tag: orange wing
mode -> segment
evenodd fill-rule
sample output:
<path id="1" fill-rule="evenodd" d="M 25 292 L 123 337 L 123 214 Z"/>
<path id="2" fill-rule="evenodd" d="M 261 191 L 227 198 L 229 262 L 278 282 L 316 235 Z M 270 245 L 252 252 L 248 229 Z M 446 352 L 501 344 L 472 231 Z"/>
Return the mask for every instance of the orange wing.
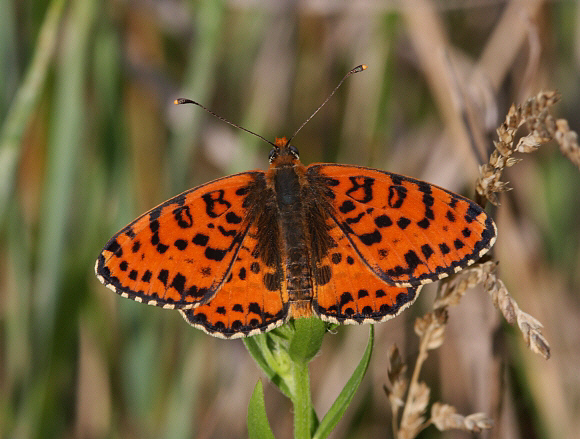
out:
<path id="1" fill-rule="evenodd" d="M 387 284 L 399 287 L 414 287 L 443 278 L 471 264 L 489 250 L 495 241 L 496 228 L 491 218 L 473 201 L 433 185 L 404 176 L 363 167 L 328 164 L 313 164 L 306 169 L 310 183 L 327 185 L 335 210 L 333 218 L 362 262 Z"/>
<path id="2" fill-rule="evenodd" d="M 102 283 L 122 296 L 157 306 L 187 309 L 208 301 L 226 281 L 238 256 L 249 227 L 246 219 L 249 207 L 245 197 L 265 187 L 264 173 L 257 171 L 242 173 L 216 180 L 189 190 L 161 204 L 143 215 L 114 235 L 102 251 L 97 261 L 95 269 L 97 276 Z"/>
<path id="3" fill-rule="evenodd" d="M 254 224 L 249 230 L 232 267 L 231 274 L 228 279 L 209 302 L 193 309 L 179 310 L 189 324 L 204 331 L 209 334 L 224 338 L 235 338 L 248 336 L 267 331 L 284 324 L 288 317 L 288 297 L 283 279 L 281 267 L 265 265 L 256 254 L 258 229 Z"/>
<path id="4" fill-rule="evenodd" d="M 313 311 L 323 320 L 343 324 L 356 324 L 381 322 L 394 317 L 413 303 L 416 298 L 421 287 L 403 287 L 391 286 L 377 276 L 362 260 L 348 238 L 338 226 L 334 225 L 329 231 L 330 237 L 336 245 L 330 250 L 325 258 L 320 262 L 321 270 L 326 276 L 314 276 L 314 290 Z"/>

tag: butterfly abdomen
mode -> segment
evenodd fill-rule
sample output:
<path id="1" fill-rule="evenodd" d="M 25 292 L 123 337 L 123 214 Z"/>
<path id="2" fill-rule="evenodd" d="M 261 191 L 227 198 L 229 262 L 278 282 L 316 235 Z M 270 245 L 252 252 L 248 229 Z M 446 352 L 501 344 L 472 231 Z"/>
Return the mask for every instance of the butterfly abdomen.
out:
<path id="1" fill-rule="evenodd" d="M 287 292 L 290 306 L 290 316 L 295 317 L 308 317 L 312 315 L 311 306 L 312 297 L 311 256 L 309 252 L 309 240 L 302 189 L 304 178 L 304 167 L 299 164 L 288 166 L 283 166 L 270 171 L 269 175 L 275 190 L 279 217 L 278 221 L 280 233 Z"/>

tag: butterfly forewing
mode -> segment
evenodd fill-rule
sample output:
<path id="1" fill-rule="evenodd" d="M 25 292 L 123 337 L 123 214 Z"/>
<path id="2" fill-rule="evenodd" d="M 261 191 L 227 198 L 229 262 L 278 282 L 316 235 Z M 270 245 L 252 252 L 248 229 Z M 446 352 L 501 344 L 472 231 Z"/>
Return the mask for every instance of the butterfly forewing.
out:
<path id="1" fill-rule="evenodd" d="M 96 263 L 96 272 L 101 282 L 121 295 L 140 301 L 169 308 L 191 308 L 210 299 L 226 279 L 248 229 L 248 224 L 245 220 L 249 208 L 244 203 L 246 196 L 258 183 L 263 182 L 263 172 L 247 172 L 216 180 L 185 192 L 169 200 L 146 213 L 113 236 L 101 253 Z"/>
<path id="2" fill-rule="evenodd" d="M 334 210 L 332 215 L 336 223 L 344 233 L 359 257 L 377 276 L 388 284 L 403 287 L 413 287 L 437 280 L 470 265 L 488 250 L 495 241 L 496 231 L 494 223 L 480 207 L 470 200 L 433 185 L 403 176 L 363 167 L 328 164 L 316 164 L 308 167 L 308 177 L 312 184 L 325 184 L 331 193 Z"/>

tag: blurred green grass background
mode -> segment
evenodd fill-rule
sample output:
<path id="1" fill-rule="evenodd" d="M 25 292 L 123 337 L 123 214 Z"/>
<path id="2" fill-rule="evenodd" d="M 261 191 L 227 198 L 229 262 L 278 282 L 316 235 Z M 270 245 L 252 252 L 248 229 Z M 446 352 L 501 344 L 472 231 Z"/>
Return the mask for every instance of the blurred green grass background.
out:
<path id="1" fill-rule="evenodd" d="M 580 5 L 571 1 L 351 1 L 165 1 L 25 0 L 0 3 L 0 438 L 190 438 L 246 437 L 246 406 L 260 373 L 240 342 L 217 340 L 189 327 L 178 314 L 119 298 L 100 284 L 93 274 L 94 260 L 109 237 L 137 215 L 185 189 L 232 172 L 267 167 L 268 145 L 190 106 L 173 106 L 173 98 L 192 97 L 230 120 L 269 138 L 291 134 L 317 107 L 350 68 L 365 62 L 370 69 L 351 78 L 294 141 L 303 162 L 328 161 L 368 165 L 420 178 L 470 196 L 473 192 L 479 159 L 489 155 L 494 132 L 510 105 L 549 87 L 560 90 L 563 99 L 555 111 L 580 131 Z M 580 172 L 549 144 L 506 173 L 513 187 L 495 212 L 500 233 L 495 249 L 501 276 L 521 307 L 541 321 L 553 349 L 548 363 L 528 351 L 518 332 L 505 325 L 482 290 L 471 291 L 451 314 L 445 345 L 428 359 L 422 377 L 433 390 L 433 399 L 452 404 L 465 414 L 484 410 L 496 420 L 496 427 L 484 437 L 565 438 L 579 431 L 580 371 Z M 332 438 L 391 437 L 390 412 L 384 392 L 387 347 L 395 341 L 411 362 L 418 347 L 412 320 L 433 302 L 433 288 L 425 288 L 417 304 L 394 321 L 377 325 L 376 346 L 369 373 Z M 366 346 L 367 328 L 345 327 L 326 337 L 322 355 L 311 366 L 315 407 L 323 415 L 346 381 Z M 272 387 L 266 386 L 266 406 L 277 438 L 292 438 L 290 404 Z M 461 116 L 463 108 L 470 116 L 478 152 L 474 153 Z M 440 437 L 429 429 L 421 437 Z"/>

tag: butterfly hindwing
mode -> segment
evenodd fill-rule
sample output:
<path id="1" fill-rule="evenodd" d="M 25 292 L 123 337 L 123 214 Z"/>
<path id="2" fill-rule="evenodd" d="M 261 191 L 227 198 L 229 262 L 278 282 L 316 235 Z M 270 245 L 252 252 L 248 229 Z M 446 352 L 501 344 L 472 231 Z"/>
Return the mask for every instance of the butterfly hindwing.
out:
<path id="1" fill-rule="evenodd" d="M 334 245 L 320 262 L 321 271 L 328 273 L 324 276 L 319 275 L 314 277 L 314 289 L 313 310 L 321 319 L 335 323 L 350 324 L 373 323 L 384 321 L 394 317 L 414 302 L 421 287 L 399 287 L 390 285 L 376 275 L 362 260 L 345 234 L 337 225 L 329 227 L 328 234 Z"/>
<path id="2" fill-rule="evenodd" d="M 258 227 L 254 224 L 250 228 L 242 244 L 232 268 L 230 275 L 224 284 L 210 301 L 193 309 L 180 310 L 185 320 L 193 326 L 201 329 L 210 334 L 225 338 L 234 338 L 251 335 L 269 330 L 284 323 L 288 315 L 288 299 L 284 283 L 281 278 L 282 269 L 278 264 L 267 265 L 260 257 L 258 250 Z"/>
<path id="3" fill-rule="evenodd" d="M 99 255 L 95 269 L 99 280 L 116 292 L 134 300 L 168 308 L 190 308 L 210 299 L 224 282 L 238 253 L 249 226 L 245 220 L 249 209 L 246 197 L 257 188 L 265 185 L 263 172 L 246 172 L 219 179 L 186 191 L 154 208 L 137 219 L 113 236 Z"/>
<path id="4" fill-rule="evenodd" d="M 414 287 L 437 280 L 468 266 L 484 254 L 495 243 L 496 227 L 490 217 L 473 201 L 433 185 L 407 177 L 364 167 L 329 164 L 315 164 L 308 167 L 307 175 L 311 184 L 325 184 L 332 198 L 334 220 L 346 236 L 359 257 L 379 278 L 392 285 L 402 287 Z"/>

